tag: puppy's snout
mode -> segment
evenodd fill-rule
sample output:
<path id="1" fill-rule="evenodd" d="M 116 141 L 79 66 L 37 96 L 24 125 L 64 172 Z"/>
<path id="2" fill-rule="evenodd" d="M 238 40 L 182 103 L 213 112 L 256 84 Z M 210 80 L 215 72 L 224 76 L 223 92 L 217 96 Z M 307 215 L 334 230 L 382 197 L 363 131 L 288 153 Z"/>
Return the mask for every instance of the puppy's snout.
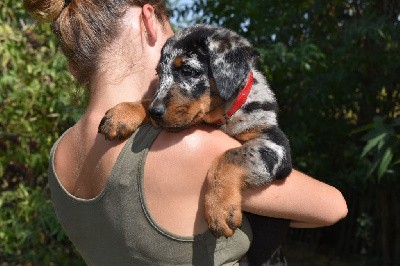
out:
<path id="1" fill-rule="evenodd" d="M 163 104 L 158 104 L 150 106 L 149 111 L 150 116 L 154 119 L 156 120 L 160 120 L 164 115 L 166 111 L 166 106 Z"/>

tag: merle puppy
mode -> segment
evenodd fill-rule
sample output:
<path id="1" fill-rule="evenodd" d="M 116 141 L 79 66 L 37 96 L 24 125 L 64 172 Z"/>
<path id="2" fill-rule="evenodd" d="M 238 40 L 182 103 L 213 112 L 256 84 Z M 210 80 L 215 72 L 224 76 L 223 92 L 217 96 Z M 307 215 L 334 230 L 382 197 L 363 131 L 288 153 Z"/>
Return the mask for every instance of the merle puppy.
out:
<path id="1" fill-rule="evenodd" d="M 207 177 L 207 190 L 205 200 L 205 215 L 211 231 L 217 236 L 230 237 L 236 228 L 240 226 L 242 220 L 241 199 L 241 190 L 246 187 L 258 187 L 268 184 L 277 179 L 284 179 L 292 170 L 289 142 L 285 135 L 278 126 L 277 115 L 278 106 L 276 99 L 265 78 L 254 66 L 259 54 L 246 39 L 227 29 L 208 25 L 198 25 L 180 31 L 168 40 L 162 50 L 161 58 L 157 71 L 161 82 L 152 100 L 133 103 L 121 103 L 107 112 L 99 127 L 99 132 L 103 133 L 107 139 L 124 139 L 134 132 L 140 124 L 149 121 L 148 112 L 153 124 L 167 130 L 175 131 L 203 122 L 213 125 L 241 142 L 242 146 L 229 150 L 214 160 Z"/>

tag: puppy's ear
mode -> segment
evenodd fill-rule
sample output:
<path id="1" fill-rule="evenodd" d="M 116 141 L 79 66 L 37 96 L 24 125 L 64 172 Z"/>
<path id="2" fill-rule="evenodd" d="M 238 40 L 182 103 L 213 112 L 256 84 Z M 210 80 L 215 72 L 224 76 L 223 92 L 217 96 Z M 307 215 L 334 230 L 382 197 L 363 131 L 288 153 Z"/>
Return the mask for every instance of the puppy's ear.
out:
<path id="1" fill-rule="evenodd" d="M 250 45 L 248 41 L 235 33 L 225 29 L 220 29 L 218 28 L 210 38 L 208 43 L 210 54 L 210 66 L 215 83 L 219 94 L 222 99 L 228 100 L 234 96 L 241 88 L 240 86 L 245 83 L 251 68 L 255 61 L 259 57 L 259 53 Z"/>

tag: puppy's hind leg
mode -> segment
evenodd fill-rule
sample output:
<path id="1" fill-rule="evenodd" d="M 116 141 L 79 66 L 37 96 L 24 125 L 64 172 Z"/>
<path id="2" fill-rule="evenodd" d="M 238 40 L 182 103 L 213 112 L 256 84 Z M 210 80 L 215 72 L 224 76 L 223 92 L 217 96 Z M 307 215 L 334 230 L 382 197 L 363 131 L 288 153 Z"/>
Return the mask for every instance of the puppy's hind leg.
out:
<path id="1" fill-rule="evenodd" d="M 208 223 L 210 231 L 217 237 L 223 236 L 228 237 L 232 236 L 236 228 L 238 228 L 241 224 L 242 219 L 241 204 L 241 191 L 243 187 L 246 174 L 245 170 L 241 165 L 236 163 L 237 149 L 231 149 L 215 159 L 212 164 L 208 172 L 206 180 L 207 185 L 207 189 L 205 197 L 205 217 Z"/>
<path id="2" fill-rule="evenodd" d="M 292 168 L 290 154 L 290 150 L 287 138 L 279 128 L 270 128 L 266 131 L 251 132 L 247 132 L 245 136 L 248 140 L 241 146 L 227 151 L 219 157 L 215 159 L 207 175 L 207 190 L 205 198 L 205 216 L 211 231 L 214 235 L 228 237 L 232 235 L 235 229 L 240 226 L 242 219 L 241 207 L 242 199 L 241 192 L 244 187 L 253 187 L 265 185 L 270 183 L 274 180 L 284 178 L 290 174 Z"/>
<path id="3" fill-rule="evenodd" d="M 249 169 L 249 175 L 247 176 L 245 181 L 247 186 L 260 186 L 268 184 L 277 179 L 283 179 L 287 177 L 292 170 L 291 155 L 289 141 L 283 132 L 276 126 L 263 129 L 258 132 L 251 134 L 246 132 L 247 137 L 253 135 L 253 139 L 248 137 L 242 147 L 247 152 L 244 154 L 246 167 Z M 241 141 L 243 136 L 240 135 L 236 137 Z"/>
<path id="4" fill-rule="evenodd" d="M 251 174 L 246 177 L 246 184 L 250 186 L 261 186 L 269 183 L 277 179 L 282 179 L 287 177 L 290 173 L 292 169 L 289 142 L 283 132 L 277 127 L 271 127 L 258 130 L 248 131 L 236 138 L 246 141 L 244 145 L 247 152 L 247 162 Z M 289 227 L 289 221 L 281 219 L 273 219 L 249 213 L 245 213 L 250 223 L 253 233 L 253 241 L 247 255 L 250 265 L 269 265 L 269 260 L 271 255 L 279 244 L 283 241 Z"/>

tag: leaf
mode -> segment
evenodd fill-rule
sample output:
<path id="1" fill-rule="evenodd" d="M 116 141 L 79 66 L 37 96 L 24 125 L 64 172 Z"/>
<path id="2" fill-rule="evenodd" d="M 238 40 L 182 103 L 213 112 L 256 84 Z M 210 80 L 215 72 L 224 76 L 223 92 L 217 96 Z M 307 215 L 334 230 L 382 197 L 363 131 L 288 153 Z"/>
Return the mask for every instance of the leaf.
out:
<path id="1" fill-rule="evenodd" d="M 350 136 L 366 131 L 373 129 L 375 126 L 374 122 L 369 124 L 365 125 L 359 128 L 352 130 L 349 134 Z"/>
<path id="2" fill-rule="evenodd" d="M 396 165 L 400 163 L 400 159 L 397 160 L 392 163 L 392 165 Z"/>
<path id="3" fill-rule="evenodd" d="M 373 164 L 371 168 L 369 170 L 367 174 L 367 177 L 370 177 L 373 173 L 378 165 L 380 160 L 378 159 L 376 159 Z"/>
<path id="4" fill-rule="evenodd" d="M 380 141 L 384 139 L 386 137 L 387 133 L 383 133 L 379 135 L 368 141 L 366 146 L 365 146 L 361 155 L 361 157 L 363 157 L 369 152 L 376 146 L 378 145 Z"/>
<path id="5" fill-rule="evenodd" d="M 383 175 L 387 172 L 388 166 L 389 166 L 391 161 L 393 158 L 393 153 L 391 147 L 389 147 L 385 152 L 380 163 L 378 170 L 378 179 L 380 180 Z"/>
<path id="6" fill-rule="evenodd" d="M 378 33 L 380 37 L 385 38 L 385 35 L 381 29 L 378 29 L 377 32 Z"/>

